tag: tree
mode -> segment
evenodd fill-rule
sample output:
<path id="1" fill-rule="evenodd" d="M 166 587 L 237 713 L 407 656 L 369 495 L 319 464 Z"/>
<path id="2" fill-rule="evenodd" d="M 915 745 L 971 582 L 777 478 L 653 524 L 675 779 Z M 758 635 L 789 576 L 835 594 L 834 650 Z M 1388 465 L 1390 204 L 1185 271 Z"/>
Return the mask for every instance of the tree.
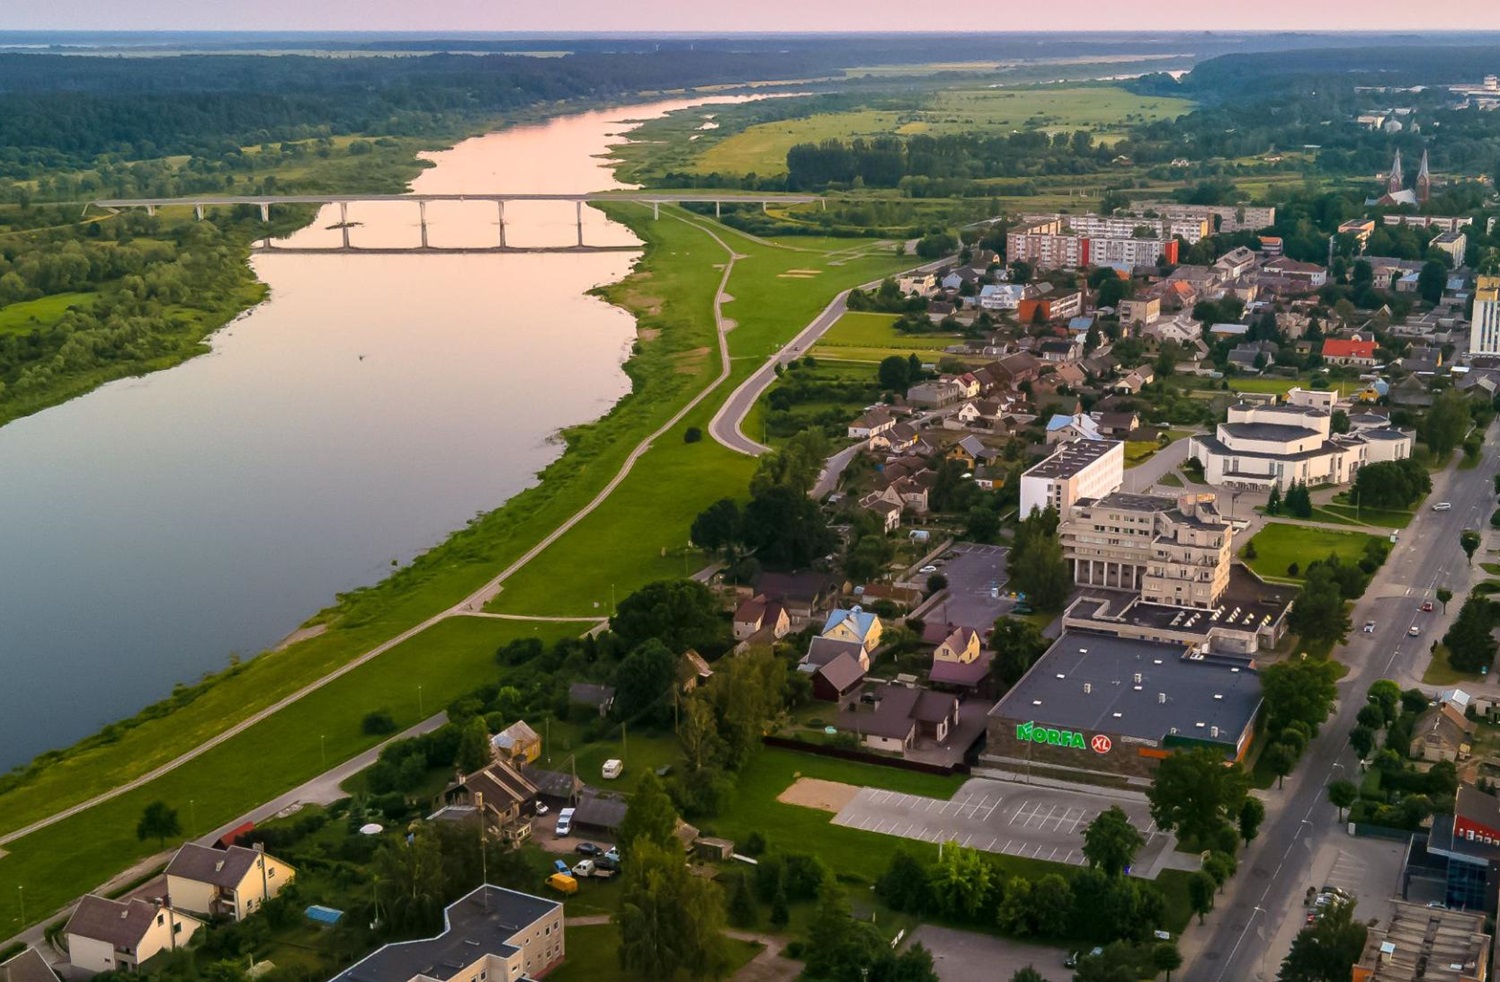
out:
<path id="1" fill-rule="evenodd" d="M 1237 862 L 1231 854 L 1216 850 L 1209 853 L 1208 857 L 1204 860 L 1202 868 L 1214 881 L 1221 894 L 1223 887 L 1233 875 L 1237 867 Z M 1237 845 L 1237 838 L 1233 844 Z"/>
<path id="2" fill-rule="evenodd" d="M 444 865 L 439 836 L 428 828 L 418 828 L 409 839 L 397 839 L 382 846 L 375 856 L 372 864 L 374 873 L 382 887 L 380 894 L 383 910 L 390 927 L 397 931 L 407 932 L 428 929 L 439 923 L 444 896 Z"/>
<path id="3" fill-rule="evenodd" d="M 628 722 L 649 715 L 670 717 L 670 702 L 664 699 L 675 683 L 678 657 L 661 640 L 649 639 L 632 650 L 620 664 L 616 672 L 616 695 L 612 712 Z"/>
<path id="4" fill-rule="evenodd" d="M 1033 884 L 1031 895 L 1032 927 L 1035 934 L 1042 937 L 1055 938 L 1064 937 L 1068 931 L 1069 921 L 1074 905 L 1074 896 L 1070 884 L 1060 875 L 1054 873 L 1043 876 Z"/>
<path id="5" fill-rule="evenodd" d="M 1382 706 L 1374 703 L 1368 703 L 1359 710 L 1356 717 L 1357 723 L 1373 730 L 1383 728 L 1387 722 L 1385 712 Z"/>
<path id="6" fill-rule="evenodd" d="M 1308 642 L 1332 642 L 1340 639 L 1349 631 L 1350 623 L 1343 593 L 1332 569 L 1319 562 L 1308 569 L 1302 591 L 1297 598 L 1288 619 L 1289 627 Z"/>
<path id="7" fill-rule="evenodd" d="M 733 499 L 723 498 L 713 503 L 696 517 L 690 529 L 690 540 L 701 548 L 715 553 L 727 551 L 739 540 L 741 519 L 739 506 Z"/>
<path id="8" fill-rule="evenodd" d="M 1143 846 L 1145 841 L 1140 833 L 1131 823 L 1126 813 L 1119 806 L 1112 806 L 1097 816 L 1084 830 L 1083 854 L 1092 868 L 1099 869 L 1109 876 L 1120 876 L 1129 867 L 1136 851 Z"/>
<path id="9" fill-rule="evenodd" d="M 893 854 L 888 869 L 875 883 L 875 892 L 882 902 L 895 911 L 916 914 L 924 913 L 929 903 L 928 884 L 928 873 L 925 866 L 903 849 L 898 848 Z"/>
<path id="10" fill-rule="evenodd" d="M 1034 512 L 1023 520 L 1018 527 L 1008 566 L 1012 581 L 1038 609 L 1059 610 L 1072 590 L 1072 577 L 1059 540 L 1055 533 L 1058 523 L 1057 512 L 1050 507 L 1043 512 Z"/>
<path id="11" fill-rule="evenodd" d="M 1339 780 L 1329 784 L 1327 789 L 1330 802 L 1339 809 L 1339 821 L 1342 822 L 1344 817 L 1344 810 L 1349 807 L 1358 799 L 1358 787 L 1349 780 Z"/>
<path id="12" fill-rule="evenodd" d="M 841 978 L 849 968 L 857 972 L 859 966 L 867 966 L 873 955 L 869 925 L 853 919 L 848 899 L 841 886 L 831 882 L 826 884 L 818 899 L 809 927 L 808 941 L 804 947 L 806 975 L 815 978 Z"/>
<path id="13" fill-rule="evenodd" d="M 1460 535 L 1460 545 L 1467 557 L 1468 565 L 1472 567 L 1473 557 L 1482 541 L 1478 532 L 1466 529 Z"/>
<path id="14" fill-rule="evenodd" d="M 463 725 L 454 764 L 463 774 L 471 774 L 482 769 L 491 761 L 492 757 L 488 730 L 482 717 L 475 717 Z"/>
<path id="15" fill-rule="evenodd" d="M 1489 667 L 1495 658 L 1497 647 L 1492 633 L 1496 620 L 1496 605 L 1484 596 L 1472 595 L 1463 603 L 1457 616 L 1442 640 L 1448 650 L 1450 665 L 1461 671 L 1476 672 Z"/>
<path id="16" fill-rule="evenodd" d="M 645 838 L 637 838 L 630 848 L 622 879 L 620 909 L 613 919 L 620 932 L 620 966 L 641 979 L 673 979 L 682 971 L 693 978 L 718 979 L 728 974 L 729 962 L 722 933 L 725 915 L 718 887 L 708 880 L 691 875 L 675 842 L 665 848 Z"/>
<path id="17" fill-rule="evenodd" d="M 1353 918 L 1354 905 L 1353 901 L 1330 905 L 1313 925 L 1304 928 L 1296 937 L 1289 953 L 1283 961 L 1277 979 L 1281 982 L 1342 982 L 1351 977 L 1352 967 L 1363 951 L 1367 937 L 1367 927 Z"/>
<path id="18" fill-rule="evenodd" d="M 946 915 L 971 919 L 977 918 L 989 896 L 993 868 L 977 850 L 964 848 L 952 841 L 944 846 L 941 860 L 931 869 L 929 881 L 931 894 L 938 910 Z"/>
<path id="19" fill-rule="evenodd" d="M 1004 884 L 996 914 L 996 924 L 1002 931 L 1018 936 L 1025 936 L 1030 933 L 1033 923 L 1030 907 L 1031 903 L 1032 884 L 1022 876 L 1013 876 Z"/>
<path id="20" fill-rule="evenodd" d="M 758 915 L 748 876 L 743 874 L 736 877 L 728 908 L 728 918 L 731 924 L 740 928 L 749 928 L 755 925 Z"/>
<path id="21" fill-rule="evenodd" d="M 1446 614 L 1446 607 L 1448 602 L 1452 600 L 1453 594 L 1451 590 L 1446 587 L 1439 587 L 1435 592 L 1435 596 L 1443 609 L 1443 613 Z"/>
<path id="22" fill-rule="evenodd" d="M 1238 816 L 1238 826 L 1239 834 L 1247 846 L 1251 841 L 1257 837 L 1259 828 L 1265 818 L 1265 809 L 1263 803 L 1258 799 L 1248 794 L 1241 806 Z"/>
<path id="23" fill-rule="evenodd" d="M 1199 916 L 1201 926 L 1207 912 L 1213 909 L 1214 903 L 1214 896 L 1218 886 L 1210 874 L 1200 870 L 1191 874 L 1188 881 L 1188 897 L 1191 911 Z"/>
<path id="24" fill-rule="evenodd" d="M 726 632 L 717 599 L 705 584 L 687 579 L 657 581 L 643 586 L 622 600 L 615 614 L 610 620 L 610 628 L 618 636 L 626 650 L 633 649 L 651 639 L 656 639 L 673 652 L 680 652 L 688 648 L 713 647 Z"/>
<path id="25" fill-rule="evenodd" d="M 981 505 L 970 508 L 966 520 L 966 538 L 972 541 L 987 543 L 993 543 L 999 535 L 1001 523 L 999 513 L 991 508 Z"/>
<path id="26" fill-rule="evenodd" d="M 1401 690 L 1395 682 L 1387 679 L 1381 679 L 1371 684 L 1367 692 L 1367 698 L 1371 704 L 1380 708 L 1382 720 L 1378 729 L 1396 719 L 1400 712 L 1401 698 Z"/>
<path id="27" fill-rule="evenodd" d="M 1313 736 L 1330 714 L 1337 696 L 1338 666 L 1333 662 L 1321 659 L 1306 658 L 1289 660 L 1265 667 L 1260 673 L 1261 684 L 1268 731 L 1277 733 L 1294 723 L 1305 724 Z M 1303 597 L 1296 602 L 1301 606 Z"/>
<path id="28" fill-rule="evenodd" d="M 996 620 L 990 639 L 990 648 L 997 653 L 990 670 L 1002 687 L 1007 688 L 1017 682 L 1049 645 L 1049 641 L 1033 622 L 1003 615 Z"/>
<path id="29" fill-rule="evenodd" d="M 1435 305 L 1441 301 L 1448 277 L 1448 269 L 1443 263 L 1435 260 L 1424 263 L 1418 275 L 1418 292 L 1427 303 Z"/>
<path id="30" fill-rule="evenodd" d="M 1297 756 L 1286 744 L 1277 742 L 1272 744 L 1264 750 L 1265 759 L 1268 768 L 1278 781 L 1278 788 L 1283 787 L 1284 777 L 1291 773 L 1295 767 Z"/>
<path id="31" fill-rule="evenodd" d="M 1368 728 L 1356 726 L 1350 733 L 1350 742 L 1351 746 L 1361 760 L 1367 759 L 1374 748 L 1375 742 L 1375 733 Z"/>
<path id="32" fill-rule="evenodd" d="M 882 389 L 904 393 L 910 384 L 909 363 L 906 359 L 898 355 L 891 355 L 880 362 L 878 373 L 878 382 Z"/>
<path id="33" fill-rule="evenodd" d="M 1472 421 L 1466 396 L 1458 389 L 1448 389 L 1440 393 L 1423 420 L 1420 430 L 1421 435 L 1433 456 L 1440 460 L 1446 460 L 1468 431 Z"/>
<path id="34" fill-rule="evenodd" d="M 1048 982 L 1031 964 L 1016 970 L 1011 977 L 1010 982 Z"/>
<path id="35" fill-rule="evenodd" d="M 665 850 L 678 849 L 679 843 L 675 836 L 678 817 L 671 800 L 654 772 L 647 770 L 639 779 L 636 790 L 630 797 L 625 815 L 620 825 L 618 838 L 624 847 L 627 869 L 634 853 L 641 843 Z"/>
<path id="36" fill-rule="evenodd" d="M 771 904 L 770 923 L 777 930 L 784 930 L 790 920 L 790 913 L 788 900 L 784 888 L 777 887 Z"/>
<path id="37" fill-rule="evenodd" d="M 1184 959 L 1175 943 L 1164 941 L 1153 946 L 1151 953 L 1151 959 L 1152 965 L 1157 971 L 1166 973 L 1166 982 L 1170 982 L 1171 972 L 1181 967 Z"/>
<path id="38" fill-rule="evenodd" d="M 1152 818 L 1164 829 L 1177 831 L 1180 838 L 1205 844 L 1217 830 L 1228 823 L 1230 816 L 1237 816 L 1246 794 L 1247 783 L 1245 776 L 1237 764 L 1226 767 L 1221 753 L 1213 749 L 1201 747 L 1175 753 L 1161 761 L 1148 794 Z"/>
<path id="39" fill-rule="evenodd" d="M 138 840 L 144 841 L 150 838 L 157 838 L 160 845 L 164 846 L 166 838 L 180 835 L 182 830 L 177 811 L 167 806 L 165 802 L 158 800 L 147 805 L 143 812 L 136 829 Z"/>
<path id="40" fill-rule="evenodd" d="M 806 489 L 777 485 L 753 496 L 743 513 L 742 534 L 745 545 L 755 550 L 757 559 L 767 568 L 783 569 L 804 567 L 829 551 L 835 541 L 819 505 L 808 497 Z"/>
<path id="41" fill-rule="evenodd" d="M 1282 507 L 1282 496 L 1279 484 L 1274 484 L 1269 493 L 1266 507 L 1266 513 L 1270 515 L 1278 515 Z M 1247 552 L 1247 558 L 1254 558 L 1249 556 Z"/>

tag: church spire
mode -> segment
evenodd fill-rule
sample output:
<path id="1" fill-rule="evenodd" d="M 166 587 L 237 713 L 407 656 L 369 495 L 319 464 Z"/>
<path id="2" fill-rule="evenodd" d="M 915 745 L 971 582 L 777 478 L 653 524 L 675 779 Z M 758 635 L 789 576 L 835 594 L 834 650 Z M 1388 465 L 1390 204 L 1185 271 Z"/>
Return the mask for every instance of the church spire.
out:
<path id="1" fill-rule="evenodd" d="M 1423 204 L 1427 203 L 1430 197 L 1431 183 L 1429 168 L 1428 152 L 1424 149 L 1416 182 L 1415 188 L 1418 201 Z"/>
<path id="2" fill-rule="evenodd" d="M 1395 156 L 1388 182 L 1388 192 L 1394 194 L 1402 190 L 1404 183 L 1404 175 L 1402 169 L 1401 154 L 1398 148 L 1395 154 Z"/>

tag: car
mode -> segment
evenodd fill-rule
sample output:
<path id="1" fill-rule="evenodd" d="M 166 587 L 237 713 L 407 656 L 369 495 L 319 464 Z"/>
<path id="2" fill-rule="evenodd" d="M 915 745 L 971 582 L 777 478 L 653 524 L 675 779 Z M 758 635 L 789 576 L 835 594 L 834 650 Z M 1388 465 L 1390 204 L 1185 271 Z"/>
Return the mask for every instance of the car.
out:
<path id="1" fill-rule="evenodd" d="M 1315 912 L 1308 912 L 1305 919 L 1305 925 L 1313 925 L 1317 923 L 1318 917 Z"/>
<path id="2" fill-rule="evenodd" d="M 1172 937 L 1170 932 L 1158 929 L 1153 931 L 1153 935 L 1156 940 L 1163 941 L 1171 941 Z"/>
<path id="3" fill-rule="evenodd" d="M 611 780 L 620 777 L 623 770 L 623 762 L 618 759 L 607 759 L 602 766 L 602 778 Z"/>
<path id="4" fill-rule="evenodd" d="M 1408 631 L 1408 636 L 1414 637 L 1420 635 L 1420 630 L 1418 626 L 1412 625 Z"/>
<path id="5" fill-rule="evenodd" d="M 1363 632 L 1373 634 L 1375 631 L 1375 622 L 1372 620 L 1365 622 L 1363 626 Z"/>
<path id="6" fill-rule="evenodd" d="M 1440 512 L 1449 511 L 1453 508 L 1450 502 L 1443 501 L 1435 503 L 1432 507 L 1433 512 Z"/>
<path id="7" fill-rule="evenodd" d="M 564 875 L 570 875 L 570 869 L 567 863 L 564 860 L 559 859 L 554 860 L 553 867 L 555 872 Z"/>
<path id="8" fill-rule="evenodd" d="M 620 864 L 616 861 L 610 859 L 606 855 L 599 857 L 594 861 L 596 865 L 596 875 L 600 875 L 599 871 L 610 872 L 618 871 Z"/>
<path id="9" fill-rule="evenodd" d="M 1420 607 L 1420 611 L 1425 613 L 1427 612 L 1431 612 L 1435 609 L 1432 601 L 1424 601 Z"/>
<path id="10" fill-rule="evenodd" d="M 574 850 L 578 854 L 591 857 L 601 855 L 605 852 L 601 847 L 591 842 L 580 842 Z"/>
<path id="11" fill-rule="evenodd" d="M 621 861 L 621 856 L 618 847 L 611 847 L 604 853 L 603 857 L 606 861 L 617 864 Z"/>
<path id="12" fill-rule="evenodd" d="M 577 881 L 573 876 L 560 873 L 553 873 L 546 881 L 549 887 L 561 893 L 570 895 L 577 893 L 578 889 Z"/>
<path id="13" fill-rule="evenodd" d="M 559 812 L 554 831 L 556 837 L 567 837 L 571 832 L 571 823 L 576 810 L 575 808 L 570 807 L 563 809 Z"/>
<path id="14" fill-rule="evenodd" d="M 534 805 L 534 813 L 539 816 L 548 814 L 550 810 L 546 804 L 540 800 L 537 800 Z"/>
<path id="15" fill-rule="evenodd" d="M 572 875 L 576 878 L 586 878 L 590 877 L 594 874 L 595 866 L 594 861 L 590 859 L 586 859 L 581 861 L 572 868 Z"/>
<path id="16" fill-rule="evenodd" d="M 925 565 L 918 572 L 925 574 L 929 574 L 936 573 L 939 568 L 935 565 Z"/>

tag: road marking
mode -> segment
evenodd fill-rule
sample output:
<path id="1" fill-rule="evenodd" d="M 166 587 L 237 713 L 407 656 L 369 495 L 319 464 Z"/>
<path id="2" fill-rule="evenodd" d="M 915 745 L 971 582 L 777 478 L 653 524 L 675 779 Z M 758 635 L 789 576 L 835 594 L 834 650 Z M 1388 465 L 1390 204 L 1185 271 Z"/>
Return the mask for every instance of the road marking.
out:
<path id="1" fill-rule="evenodd" d="M 992 838 L 991 842 L 988 847 L 986 851 L 994 851 L 995 846 L 998 841 L 998 838 Z"/>

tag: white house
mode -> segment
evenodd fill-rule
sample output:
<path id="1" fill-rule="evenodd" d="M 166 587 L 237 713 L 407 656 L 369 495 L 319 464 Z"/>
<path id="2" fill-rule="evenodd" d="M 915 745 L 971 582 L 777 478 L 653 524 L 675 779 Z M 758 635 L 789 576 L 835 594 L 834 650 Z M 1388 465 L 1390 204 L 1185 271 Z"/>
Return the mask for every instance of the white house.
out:
<path id="1" fill-rule="evenodd" d="M 87 894 L 78 904 L 64 929 L 68 945 L 69 959 L 76 975 L 91 976 L 100 972 L 133 970 L 156 955 L 185 945 L 204 924 L 201 920 L 170 907 L 137 899 L 118 901 Z"/>
<path id="2" fill-rule="evenodd" d="M 1259 406 L 1241 403 L 1229 409 L 1227 422 L 1218 425 L 1215 435 L 1191 437 L 1187 456 L 1202 464 L 1208 484 L 1248 490 L 1268 490 L 1275 485 L 1285 492 L 1295 481 L 1311 485 L 1352 483 L 1359 468 L 1369 463 L 1400 459 L 1411 455 L 1411 436 L 1389 428 L 1373 428 L 1344 435 L 1331 434 L 1331 416 L 1326 410 L 1297 405 Z"/>
<path id="3" fill-rule="evenodd" d="M 176 907 L 210 917 L 224 915 L 238 921 L 259 909 L 267 901 L 274 898 L 295 879 L 296 872 L 293 867 L 266 854 L 261 850 L 232 846 L 225 850 L 190 843 L 183 844 L 166 868 L 167 892 L 170 902 Z"/>
<path id="4" fill-rule="evenodd" d="M 994 311 L 1015 311 L 1027 294 L 1027 286 L 1012 284 L 995 284 L 981 287 L 977 300 L 982 309 Z"/>
<path id="5" fill-rule="evenodd" d="M 889 429 L 895 425 L 895 421 L 889 410 L 882 406 L 878 406 L 868 410 L 860 417 L 848 425 L 847 436 L 851 439 L 858 439 L 863 440 Z"/>
<path id="6" fill-rule="evenodd" d="M 1052 455 L 1035 465 L 1021 476 L 1020 513 L 1023 518 L 1051 507 L 1064 517 L 1079 498 L 1101 498 L 1118 490 L 1123 485 L 1124 443 L 1117 441 L 1093 440 L 1062 443 Z"/>

